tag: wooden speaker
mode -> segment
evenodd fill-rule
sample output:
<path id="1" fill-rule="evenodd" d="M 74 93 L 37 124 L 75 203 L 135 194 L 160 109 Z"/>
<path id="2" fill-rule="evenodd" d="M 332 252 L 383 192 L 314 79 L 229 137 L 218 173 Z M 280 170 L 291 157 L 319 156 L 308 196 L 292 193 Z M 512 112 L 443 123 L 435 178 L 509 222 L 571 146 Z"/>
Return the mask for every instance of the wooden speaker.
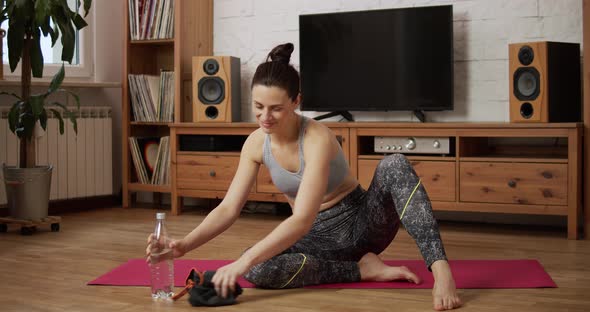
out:
<path id="1" fill-rule="evenodd" d="M 235 122 L 240 120 L 240 59 L 235 57 L 227 56 L 195 56 L 192 60 L 193 114 L 193 122 Z"/>
<path id="2" fill-rule="evenodd" d="M 581 118 L 581 84 L 580 61 L 580 44 L 542 41 L 544 42 L 515 43 L 509 45 L 510 117 L 510 122 L 578 122 Z"/>

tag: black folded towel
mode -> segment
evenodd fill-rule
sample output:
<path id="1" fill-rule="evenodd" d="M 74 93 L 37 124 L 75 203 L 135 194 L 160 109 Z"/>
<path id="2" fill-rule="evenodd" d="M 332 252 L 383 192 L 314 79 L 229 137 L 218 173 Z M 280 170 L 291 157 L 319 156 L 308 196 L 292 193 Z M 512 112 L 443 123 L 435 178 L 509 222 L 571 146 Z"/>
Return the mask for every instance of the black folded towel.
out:
<path id="1" fill-rule="evenodd" d="M 217 306 L 232 305 L 237 303 L 236 299 L 243 291 L 241 287 L 237 282 L 235 285 L 235 291 L 228 293 L 227 297 L 223 298 L 217 294 L 213 284 L 211 280 L 216 271 L 207 271 L 202 274 L 200 272 L 193 268 L 186 279 L 186 283 L 189 295 L 188 301 L 193 306 Z"/>

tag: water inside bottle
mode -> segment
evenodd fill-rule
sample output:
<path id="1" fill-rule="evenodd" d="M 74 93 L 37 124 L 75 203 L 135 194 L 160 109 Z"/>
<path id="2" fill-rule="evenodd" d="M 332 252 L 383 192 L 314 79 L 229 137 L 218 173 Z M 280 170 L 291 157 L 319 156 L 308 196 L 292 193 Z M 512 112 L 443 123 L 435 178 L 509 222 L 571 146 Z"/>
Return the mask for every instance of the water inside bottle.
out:
<path id="1" fill-rule="evenodd" d="M 152 253 L 150 261 L 151 278 L 152 278 L 151 288 L 152 298 L 157 299 L 166 299 L 170 298 L 174 295 L 173 291 L 174 283 L 174 276 L 173 253 L 171 249 L 168 248 L 159 253 Z"/>

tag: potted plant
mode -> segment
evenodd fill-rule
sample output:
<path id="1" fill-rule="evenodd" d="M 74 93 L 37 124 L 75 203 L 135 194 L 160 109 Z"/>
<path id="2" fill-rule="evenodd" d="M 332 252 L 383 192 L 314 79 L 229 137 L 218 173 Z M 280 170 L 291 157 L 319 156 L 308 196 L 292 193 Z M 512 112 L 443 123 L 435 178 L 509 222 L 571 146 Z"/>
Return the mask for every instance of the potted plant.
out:
<path id="1" fill-rule="evenodd" d="M 79 13 L 69 7 L 66 0 L 0 0 L 1 7 L 0 22 L 8 21 L 7 38 L 8 57 L 11 72 L 15 71 L 18 63 L 22 60 L 21 69 L 21 95 L 4 92 L 0 94 L 13 96 L 16 100 L 9 111 L 8 120 L 10 129 L 19 139 L 20 156 L 17 167 L 10 167 L 3 164 L 4 179 L 11 216 L 18 219 L 40 219 L 47 216 L 52 166 L 37 166 L 35 146 L 33 135 L 37 122 L 45 131 L 50 110 L 59 121 L 60 134 L 64 134 L 64 118 L 70 119 L 77 134 L 76 113 L 68 110 L 66 106 L 57 102 L 52 102 L 50 107 L 46 107 L 49 96 L 57 92 L 65 92 L 72 95 L 79 109 L 79 99 L 75 94 L 60 88 L 65 76 L 63 61 L 71 63 L 75 51 L 76 37 L 75 29 L 83 29 L 87 24 Z M 52 46 L 61 38 L 62 50 L 62 65 L 59 71 L 54 75 L 46 92 L 39 94 L 30 94 L 31 84 L 31 77 L 42 77 L 44 64 L 40 41 L 42 36 L 51 36 Z M 91 6 L 91 0 L 84 0 L 83 7 L 86 16 Z"/>

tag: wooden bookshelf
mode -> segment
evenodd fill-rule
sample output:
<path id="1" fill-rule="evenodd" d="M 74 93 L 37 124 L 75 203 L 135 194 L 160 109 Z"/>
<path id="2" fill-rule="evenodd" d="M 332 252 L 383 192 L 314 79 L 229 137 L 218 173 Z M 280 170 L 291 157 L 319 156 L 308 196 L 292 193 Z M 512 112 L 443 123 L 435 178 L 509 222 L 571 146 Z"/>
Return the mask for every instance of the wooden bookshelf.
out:
<path id="1" fill-rule="evenodd" d="M 139 183 L 136 175 L 129 145 L 128 138 L 134 136 L 153 136 L 160 137 L 170 135 L 169 122 L 153 122 L 135 121 L 132 112 L 128 78 L 128 74 L 158 74 L 162 69 L 174 71 L 174 122 L 191 122 L 190 116 L 192 99 L 191 87 L 191 68 L 192 56 L 205 55 L 213 55 L 213 0 L 174 0 L 174 37 L 167 39 L 131 40 L 131 33 L 129 23 L 129 12 L 128 1 L 122 1 L 124 13 L 124 30 L 125 34 L 122 89 L 122 169 L 123 207 L 128 207 L 134 204 L 131 200 L 131 195 L 136 192 L 171 193 L 171 185 L 156 185 Z"/>

